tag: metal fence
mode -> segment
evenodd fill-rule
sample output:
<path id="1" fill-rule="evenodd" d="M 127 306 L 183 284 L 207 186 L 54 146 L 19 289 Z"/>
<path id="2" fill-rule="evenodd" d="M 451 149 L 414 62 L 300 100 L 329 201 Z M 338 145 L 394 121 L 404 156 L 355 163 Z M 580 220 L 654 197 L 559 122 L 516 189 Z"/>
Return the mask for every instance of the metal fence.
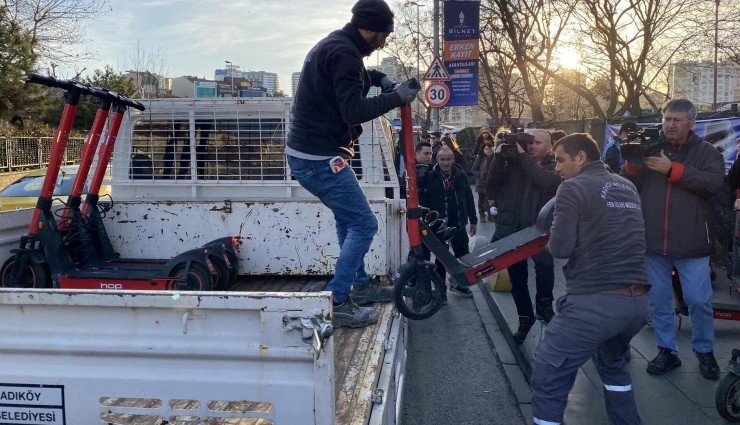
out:
<path id="1" fill-rule="evenodd" d="M 52 141 L 53 137 L 0 137 L 0 172 L 9 172 L 30 169 L 42 168 L 48 165 Z M 70 138 L 63 159 L 63 165 L 79 163 L 84 138 L 80 137 Z"/>

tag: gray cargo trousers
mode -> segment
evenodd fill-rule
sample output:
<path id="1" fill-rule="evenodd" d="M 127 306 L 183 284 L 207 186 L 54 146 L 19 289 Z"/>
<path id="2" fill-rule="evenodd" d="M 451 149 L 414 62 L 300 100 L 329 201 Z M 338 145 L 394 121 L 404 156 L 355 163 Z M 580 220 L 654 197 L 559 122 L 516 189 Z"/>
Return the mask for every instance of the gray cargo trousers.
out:
<path id="1" fill-rule="evenodd" d="M 578 370 L 591 357 L 604 385 L 604 396 L 609 423 L 613 425 L 638 425 L 643 424 L 638 413 L 632 388 L 632 381 L 626 363 L 631 340 L 648 321 L 648 295 L 616 295 L 604 293 L 578 295 L 568 295 L 559 299 L 557 303 L 558 313 L 548 325 L 543 339 L 536 349 L 531 385 L 534 425 L 554 425 L 562 423 L 569 393 L 573 386 Z"/>

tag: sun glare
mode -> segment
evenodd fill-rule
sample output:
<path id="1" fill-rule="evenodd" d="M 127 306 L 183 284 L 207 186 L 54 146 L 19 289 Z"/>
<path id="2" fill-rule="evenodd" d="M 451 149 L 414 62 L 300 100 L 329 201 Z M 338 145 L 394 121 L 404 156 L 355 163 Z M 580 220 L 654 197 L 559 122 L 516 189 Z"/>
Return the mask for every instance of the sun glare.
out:
<path id="1" fill-rule="evenodd" d="M 579 68 L 580 62 L 580 55 L 576 49 L 568 47 L 562 47 L 557 49 L 554 55 L 554 64 L 559 67 L 571 69 L 575 70 Z"/>

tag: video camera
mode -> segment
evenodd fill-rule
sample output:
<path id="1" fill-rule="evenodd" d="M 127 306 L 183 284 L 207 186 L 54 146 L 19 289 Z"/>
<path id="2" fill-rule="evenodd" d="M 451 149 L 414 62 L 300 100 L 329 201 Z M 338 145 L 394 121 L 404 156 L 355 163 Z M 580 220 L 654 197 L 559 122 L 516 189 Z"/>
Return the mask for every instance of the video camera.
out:
<path id="1" fill-rule="evenodd" d="M 622 143 L 621 148 L 621 155 L 624 160 L 634 163 L 640 163 L 644 157 L 659 156 L 663 149 L 665 144 L 661 129 L 656 127 L 651 128 L 643 128 L 633 132 L 630 132 Z"/>
<path id="2" fill-rule="evenodd" d="M 517 146 L 518 143 L 526 152 L 526 144 L 534 142 L 534 136 L 524 132 L 524 127 L 513 127 L 511 132 L 502 132 L 496 135 L 502 140 L 502 144 L 500 154 L 503 159 L 511 159 L 517 157 L 519 153 Z"/>

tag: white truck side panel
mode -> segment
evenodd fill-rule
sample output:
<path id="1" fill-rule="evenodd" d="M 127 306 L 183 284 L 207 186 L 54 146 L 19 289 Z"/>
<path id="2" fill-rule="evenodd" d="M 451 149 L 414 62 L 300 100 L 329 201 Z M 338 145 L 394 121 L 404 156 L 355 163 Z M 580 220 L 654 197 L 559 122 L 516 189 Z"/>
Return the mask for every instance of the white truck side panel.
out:
<path id="1" fill-rule="evenodd" d="M 332 275 L 339 251 L 333 214 L 317 200 L 289 201 L 270 201 L 228 202 L 229 213 L 224 212 L 225 203 L 212 201 L 152 202 L 115 202 L 112 210 L 106 214 L 105 225 L 115 250 L 125 258 L 170 258 L 222 236 L 240 236 L 240 274 L 257 275 Z M 398 234 L 401 217 L 396 200 L 369 201 L 378 222 L 378 231 L 365 258 L 366 270 L 369 274 L 385 275 L 399 267 L 402 235 Z"/>
<path id="2" fill-rule="evenodd" d="M 266 293 L 186 293 L 149 291 L 106 293 L 101 291 L 0 289 L 0 332 L 3 342 L 0 346 L 0 417 L 6 418 L 45 414 L 59 424 L 127 423 L 131 416 L 182 420 L 186 417 L 219 422 L 218 418 L 262 418 L 274 424 L 332 424 L 334 419 L 333 344 L 331 337 L 317 359 L 311 332 L 300 326 L 300 318 L 326 318 L 330 307 L 329 292 L 276 294 Z"/>

